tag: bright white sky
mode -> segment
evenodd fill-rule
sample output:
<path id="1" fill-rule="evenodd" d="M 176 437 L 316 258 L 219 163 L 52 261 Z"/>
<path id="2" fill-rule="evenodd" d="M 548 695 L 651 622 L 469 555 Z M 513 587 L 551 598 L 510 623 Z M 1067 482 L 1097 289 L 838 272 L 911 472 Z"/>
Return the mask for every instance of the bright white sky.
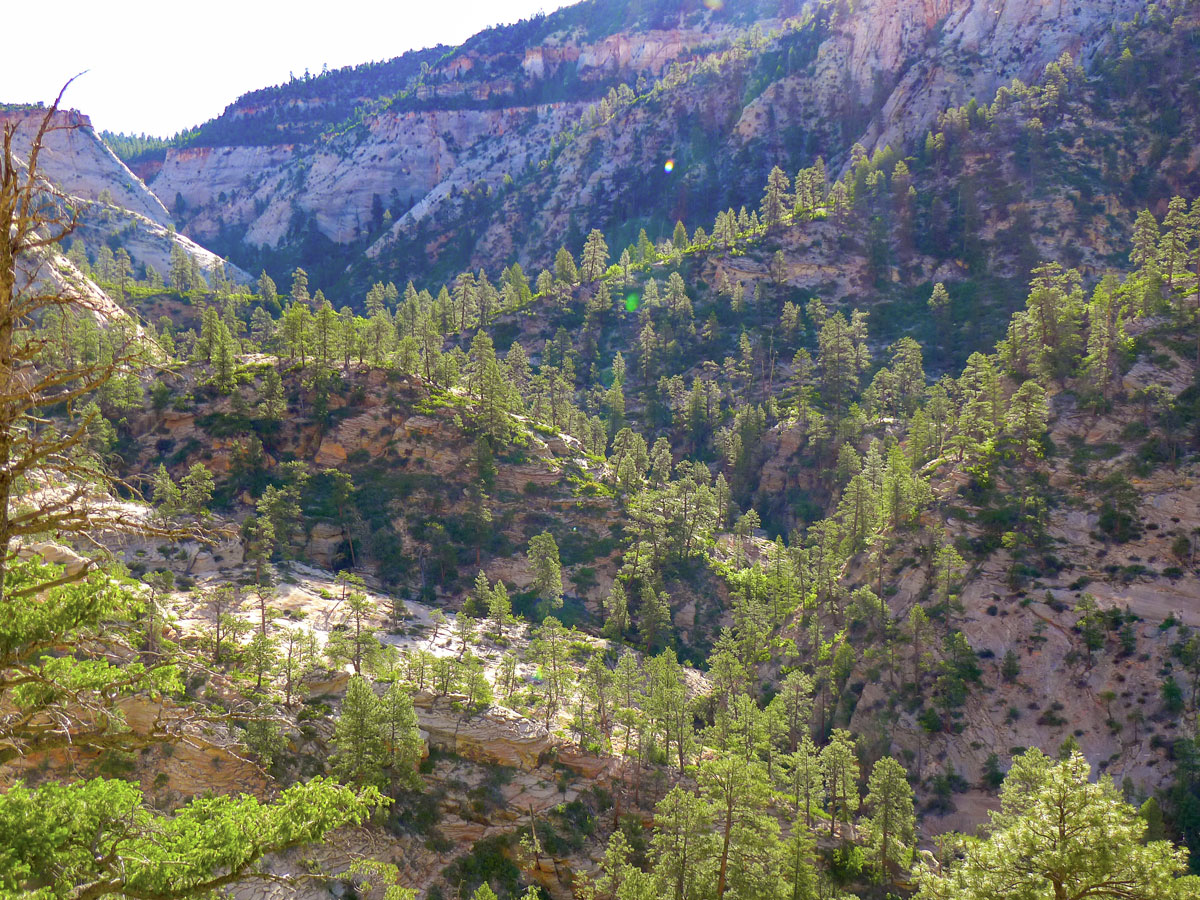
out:
<path id="1" fill-rule="evenodd" d="M 216 116 L 241 93 L 288 80 L 289 73 L 320 72 L 324 63 L 333 68 L 395 57 L 410 49 L 445 43 L 454 45 L 490 25 L 508 23 L 566 5 L 570 0 L 209 0 L 38 0 L 3 4 L 2 28 L 7 38 L 0 56 L 0 102 L 50 102 L 71 75 L 88 70 L 68 91 L 62 104 L 89 114 L 96 129 L 167 136 Z"/>

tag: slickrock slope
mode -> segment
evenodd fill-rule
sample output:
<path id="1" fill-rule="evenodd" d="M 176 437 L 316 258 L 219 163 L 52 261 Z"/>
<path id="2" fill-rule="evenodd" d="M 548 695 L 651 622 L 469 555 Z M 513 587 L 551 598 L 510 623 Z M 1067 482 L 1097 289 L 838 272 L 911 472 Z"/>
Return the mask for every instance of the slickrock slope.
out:
<path id="1" fill-rule="evenodd" d="M 88 116 L 73 110 L 60 112 L 54 117 L 37 164 L 42 174 L 68 194 L 85 200 L 117 206 L 164 226 L 170 223 L 169 213 L 158 199 L 113 153 L 95 133 Z M 27 154 L 32 140 L 44 117 L 44 110 L 34 109 L 0 110 L 0 127 L 14 126 L 13 150 L 22 158 Z"/>
<path id="2" fill-rule="evenodd" d="M 201 270 L 209 273 L 222 260 L 186 236 L 173 232 L 171 214 L 138 177 L 100 140 L 87 116 L 73 109 L 57 112 L 48 132 L 37 164 L 41 175 L 78 203 L 78 227 L 75 235 L 93 256 L 114 235 L 119 235 L 119 245 L 129 252 L 135 266 L 150 265 L 165 278 L 169 271 L 172 246 L 178 247 L 196 260 Z M 13 152 L 23 160 L 46 112 L 37 108 L 0 109 L 0 128 L 13 127 Z M 235 266 L 226 266 L 226 276 L 245 282 L 249 277 Z"/>

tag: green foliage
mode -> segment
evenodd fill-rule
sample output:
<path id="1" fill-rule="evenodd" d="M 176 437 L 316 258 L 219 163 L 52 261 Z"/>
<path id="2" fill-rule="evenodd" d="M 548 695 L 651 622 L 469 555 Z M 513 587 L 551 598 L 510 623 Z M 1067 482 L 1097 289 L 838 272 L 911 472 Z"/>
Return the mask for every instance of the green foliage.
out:
<path id="1" fill-rule="evenodd" d="M 286 789 L 277 800 L 267 805 L 250 796 L 221 796 L 194 800 L 168 816 L 148 809 L 139 788 L 128 782 L 96 778 L 70 784 L 48 783 L 32 789 L 19 782 L 0 795 L 0 897 L 88 897 L 137 895 L 157 898 L 194 897 L 254 874 L 263 855 L 314 842 L 341 825 L 361 823 L 381 797 L 374 791 L 355 792 L 319 777 Z"/>
<path id="2" fill-rule="evenodd" d="M 951 863 L 939 873 L 926 865 L 920 870 L 918 896 L 924 900 L 962 900 L 998 896 L 1112 896 L 1146 900 L 1194 896 L 1199 886 L 1194 877 L 1178 878 L 1186 868 L 1185 852 L 1166 841 L 1142 842 L 1148 825 L 1124 801 L 1108 776 L 1089 783 L 1090 766 L 1078 752 L 1058 763 L 1033 749 L 1015 759 L 1001 790 L 1001 811 L 991 814 L 991 826 L 985 838 L 956 837 L 948 842 Z"/>

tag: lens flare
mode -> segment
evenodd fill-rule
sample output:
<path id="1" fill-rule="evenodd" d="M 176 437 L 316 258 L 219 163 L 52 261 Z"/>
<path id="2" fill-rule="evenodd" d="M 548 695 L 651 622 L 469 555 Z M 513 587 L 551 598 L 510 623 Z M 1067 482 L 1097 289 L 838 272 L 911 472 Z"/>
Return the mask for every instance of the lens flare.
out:
<path id="1" fill-rule="evenodd" d="M 639 299 L 637 295 L 632 293 L 625 298 L 625 307 L 628 312 L 634 312 L 637 310 L 639 303 Z"/>
<path id="2" fill-rule="evenodd" d="M 675 166 L 675 162 L 672 157 L 672 159 L 667 159 L 663 167 L 665 173 L 670 174 L 673 170 Z"/>
<path id="3" fill-rule="evenodd" d="M 709 9 L 709 10 L 718 11 L 722 9 L 724 5 L 723 0 L 703 0 L 703 5 Z"/>

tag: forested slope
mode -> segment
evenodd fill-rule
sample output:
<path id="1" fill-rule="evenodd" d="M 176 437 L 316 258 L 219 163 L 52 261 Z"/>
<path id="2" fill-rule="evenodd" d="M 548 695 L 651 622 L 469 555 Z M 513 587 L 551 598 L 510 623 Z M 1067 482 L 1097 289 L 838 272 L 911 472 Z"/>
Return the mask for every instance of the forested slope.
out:
<path id="1" fill-rule="evenodd" d="M 417 893 L 427 897 L 747 898 L 1075 896 L 1196 897 L 1199 864 L 1197 469 L 1200 455 L 1200 204 L 1190 126 L 1197 120 L 1195 5 L 1150 9 L 1087 59 L 1059 57 L 990 98 L 943 110 L 911 147 L 850 145 L 842 159 L 779 157 L 733 207 L 683 215 L 660 235 L 639 212 L 612 207 L 622 225 L 588 222 L 528 272 L 514 257 L 532 227 L 443 282 L 364 269 L 365 291 L 299 267 L 246 286 L 175 254 L 167 278 L 119 265 L 80 234 L 16 225 L 26 260 L 42 236 L 127 312 L 81 315 L 70 283 L 57 282 L 33 315 L 10 312 L 27 380 L 0 400 L 0 429 L 23 454 L 0 520 L 5 621 L 0 639 L 0 890 L 13 895 L 184 897 L 231 883 L 240 896 Z M 557 149 L 559 163 L 628 122 L 687 119 L 686 85 L 756 65 L 813 23 L 726 46 L 635 100 L 617 98 Z M 479 205 L 526 223 L 607 177 L 599 160 L 586 184 L 537 174 Z M 452 220 L 430 239 L 455 241 Z"/>

